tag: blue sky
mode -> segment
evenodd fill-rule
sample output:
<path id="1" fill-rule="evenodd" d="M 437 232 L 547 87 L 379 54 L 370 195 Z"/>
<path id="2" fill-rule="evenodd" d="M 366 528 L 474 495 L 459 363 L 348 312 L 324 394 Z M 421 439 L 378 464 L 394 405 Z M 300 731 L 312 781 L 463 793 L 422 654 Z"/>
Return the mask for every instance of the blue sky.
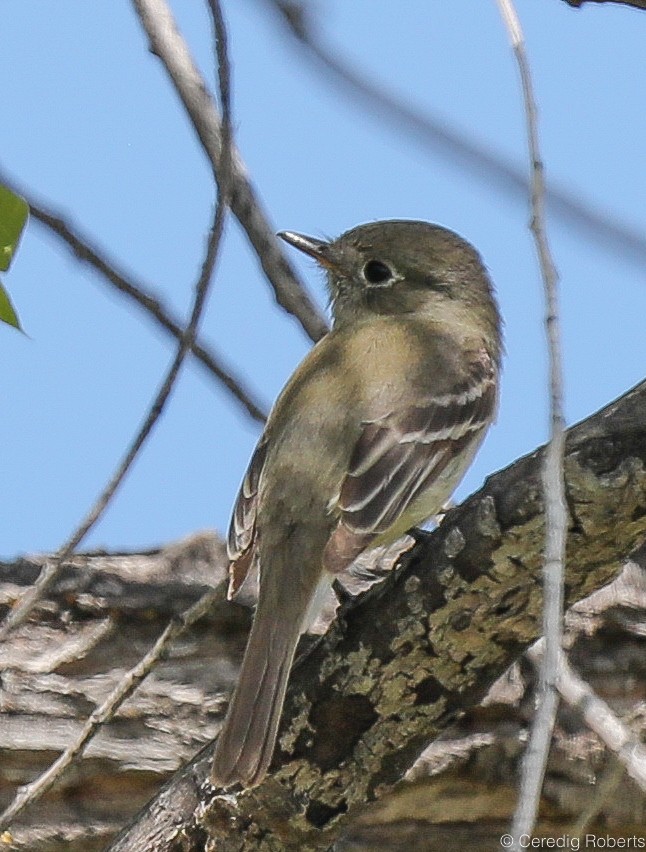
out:
<path id="1" fill-rule="evenodd" d="M 488 475 L 544 441 L 548 432 L 541 286 L 527 225 L 528 203 L 400 131 L 382 116 L 368 113 L 309 64 L 259 0 L 223 0 L 230 31 L 237 144 L 276 228 L 333 236 L 365 220 L 406 217 L 428 219 L 455 229 L 478 246 L 496 283 L 506 326 L 507 353 L 500 417 L 457 495 L 466 496 Z M 43 200 L 63 211 L 109 253 L 184 316 L 199 269 L 213 196 L 209 169 L 185 115 L 128 2 L 64 0 L 51 9 L 35 0 L 4 0 L 0 7 L 3 132 L 0 167 Z M 143 417 L 174 352 L 169 339 L 75 259 L 61 243 L 32 220 L 6 282 L 29 338 L 0 327 L 1 557 L 54 549 L 64 541 L 95 499 Z M 549 179 L 600 210 L 643 231 L 646 219 L 643 13 L 613 4 L 589 4 L 576 11 L 559 0 L 518 0 L 537 90 L 543 153 Z M 400 97 L 525 169 L 526 143 L 517 71 L 494 2 L 373 0 L 322 0 L 314 5 L 326 43 Z M 120 492 L 84 546 L 113 549 L 151 547 L 206 527 L 225 531 L 231 505 L 259 428 L 192 362 L 186 367 L 164 416 Z M 646 362 L 646 269 L 553 215 L 548 228 L 561 276 L 567 419 L 574 423 L 643 379 Z M 267 406 L 311 344 L 294 321 L 278 310 L 236 220 L 230 219 L 202 334 L 235 366 Z M 210 23 L 202 3 L 173 3 L 181 30 L 209 81 L 214 80 Z M 292 255 L 315 298 L 324 305 L 323 279 L 309 260 Z"/>

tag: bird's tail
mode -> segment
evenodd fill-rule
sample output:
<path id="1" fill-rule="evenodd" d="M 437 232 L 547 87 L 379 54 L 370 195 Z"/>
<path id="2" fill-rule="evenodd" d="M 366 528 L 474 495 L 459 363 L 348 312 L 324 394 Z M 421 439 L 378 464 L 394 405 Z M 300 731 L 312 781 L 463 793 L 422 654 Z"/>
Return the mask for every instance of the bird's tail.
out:
<path id="1" fill-rule="evenodd" d="M 220 787 L 226 787 L 239 783 L 246 787 L 252 787 L 260 783 L 268 769 L 273 753 L 290 670 L 302 626 L 302 617 L 276 619 L 276 612 L 261 611 L 261 600 L 250 634 L 241 669 L 238 683 L 217 741 L 211 776 L 212 783 Z"/>

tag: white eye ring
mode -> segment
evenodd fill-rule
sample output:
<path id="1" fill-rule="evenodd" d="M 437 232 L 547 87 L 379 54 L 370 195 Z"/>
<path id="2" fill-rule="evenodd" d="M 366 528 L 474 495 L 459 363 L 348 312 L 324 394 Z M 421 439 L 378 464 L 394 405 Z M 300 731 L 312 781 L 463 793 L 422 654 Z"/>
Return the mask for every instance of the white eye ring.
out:
<path id="1" fill-rule="evenodd" d="M 392 282 L 395 276 L 392 269 L 385 263 L 375 259 L 370 259 L 364 266 L 362 272 L 364 278 L 368 284 L 377 286 L 386 284 Z"/>

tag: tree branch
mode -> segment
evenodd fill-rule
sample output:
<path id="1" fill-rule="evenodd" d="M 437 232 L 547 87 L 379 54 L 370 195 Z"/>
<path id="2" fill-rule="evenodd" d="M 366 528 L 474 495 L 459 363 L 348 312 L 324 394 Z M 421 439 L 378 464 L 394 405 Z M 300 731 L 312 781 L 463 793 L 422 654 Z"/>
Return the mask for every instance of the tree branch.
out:
<path id="1" fill-rule="evenodd" d="M 65 243 L 78 260 L 94 268 L 105 281 L 140 307 L 177 341 L 181 340 L 183 330 L 181 321 L 163 304 L 150 288 L 120 268 L 117 262 L 96 246 L 89 237 L 83 234 L 57 211 L 39 201 L 23 186 L 10 179 L 0 169 L 0 182 L 27 200 L 32 217 Z M 253 396 L 251 392 L 224 362 L 222 356 L 197 340 L 191 345 L 191 351 L 199 363 L 224 386 L 256 422 L 263 423 L 267 416 L 263 406 Z"/>
<path id="2" fill-rule="evenodd" d="M 230 128 L 228 112 L 222 130 L 223 152 L 218 201 L 215 207 L 205 256 L 197 283 L 189 321 L 183 333 L 174 359 L 150 407 L 143 423 L 111 478 L 84 519 L 65 543 L 46 565 L 38 579 L 9 612 L 0 626 L 0 641 L 6 637 L 10 631 L 24 622 L 35 605 L 56 577 L 64 562 L 70 557 L 102 515 L 155 426 L 170 396 L 186 356 L 195 338 L 198 325 L 210 286 L 219 248 L 231 187 L 230 177 L 231 171 Z M 220 78 L 224 108 L 228 110 L 228 71 L 220 70 Z"/>
<path id="3" fill-rule="evenodd" d="M 231 127 L 231 84 L 226 31 L 218 0 L 210 0 L 209 4 L 214 22 L 218 75 L 223 117 L 218 201 L 215 206 L 205 256 L 197 283 L 189 322 L 182 336 L 173 362 L 143 424 L 112 478 L 84 521 L 27 594 L 23 597 L 5 620 L 3 635 L 26 619 L 29 612 L 81 541 L 103 513 L 156 424 L 177 380 L 180 370 L 194 340 L 212 281 L 231 193 L 232 158 Z M 82 753 L 96 733 L 138 686 L 173 641 L 208 611 L 218 598 L 218 588 L 203 597 L 180 618 L 170 622 L 147 654 L 120 682 L 105 702 L 92 713 L 78 736 L 40 777 L 20 790 L 11 804 L 0 816 L 0 828 L 9 825 L 23 809 L 43 796 Z"/>
<path id="4" fill-rule="evenodd" d="M 573 670 L 564 656 L 561 656 L 556 679 L 556 687 L 563 698 L 572 706 L 580 710 L 587 724 L 616 756 L 618 761 L 641 788 L 646 793 L 646 746 L 637 740 L 629 729 L 610 708 L 607 703 L 597 696 L 590 687 Z M 528 656 L 537 667 L 542 666 L 542 659 L 545 652 L 545 643 L 542 639 L 528 650 Z"/>
<path id="5" fill-rule="evenodd" d="M 381 796 L 394 787 L 422 749 L 465 709 L 481 699 L 492 682 L 542 633 L 541 583 L 544 520 L 541 479 L 543 448 L 490 478 L 483 489 L 447 515 L 438 531 L 422 538 L 403 560 L 401 568 L 343 612 L 333 628 L 297 668 L 291 678 L 277 754 L 270 775 L 262 785 L 250 791 L 215 797 L 206 785 L 211 747 L 178 774 L 133 825 L 111 847 L 112 852 L 164 852 L 203 849 L 205 831 L 219 850 L 260 850 L 274 848 L 323 849 L 338 835 L 367 801 Z M 565 481 L 572 522 L 568 544 L 565 600 L 569 605 L 609 581 L 646 533 L 646 381 L 613 404 L 567 432 Z"/>
<path id="6" fill-rule="evenodd" d="M 563 374 L 558 304 L 558 277 L 548 241 L 546 228 L 544 168 L 539 145 L 537 109 L 521 25 L 512 0 L 497 0 L 512 46 L 521 78 L 530 164 L 531 229 L 537 252 L 543 285 L 546 311 L 545 321 L 549 367 L 548 389 L 550 404 L 550 439 L 545 455 L 543 474 L 546 524 L 543 575 L 545 652 L 541 663 L 541 688 L 523 767 L 519 799 L 511 830 L 515 851 L 520 849 L 518 837 L 532 834 L 536 821 L 545 771 L 558 707 L 557 677 L 561 666 L 562 644 L 563 589 L 568 517 L 565 499 L 564 450 Z"/>
<path id="7" fill-rule="evenodd" d="M 582 6 L 587 2 L 603 3 L 608 2 L 624 5 L 639 9 L 646 9 L 646 0 L 564 0 L 569 5 L 578 8 Z"/>
<path id="8" fill-rule="evenodd" d="M 131 0 L 150 41 L 151 50 L 161 61 L 187 112 L 210 163 L 217 181 L 220 168 L 221 144 L 221 122 L 211 95 L 192 58 L 165 0 Z M 244 229 L 272 286 L 278 304 L 298 319 L 303 328 L 313 341 L 319 340 L 327 331 L 327 323 L 299 280 L 275 236 L 275 228 L 270 224 L 269 217 L 256 195 L 239 152 L 233 149 L 233 184 L 231 209 Z"/>
<path id="9" fill-rule="evenodd" d="M 512 197 L 523 200 L 527 198 L 529 187 L 525 172 L 494 151 L 478 144 L 440 119 L 418 110 L 394 96 L 343 58 L 337 49 L 328 48 L 317 34 L 311 11 L 312 5 L 295 0 L 264 0 L 277 12 L 287 31 L 305 51 L 308 58 L 323 69 L 328 77 L 345 93 L 354 99 L 360 108 L 374 113 L 378 117 L 380 129 L 387 120 L 398 134 L 406 133 L 428 150 L 437 150 L 466 170 L 477 180 L 490 182 Z M 553 214 L 573 226 L 586 238 L 620 253 L 642 269 L 646 260 L 646 240 L 643 231 L 603 213 L 556 184 L 547 187 L 547 200 Z"/>

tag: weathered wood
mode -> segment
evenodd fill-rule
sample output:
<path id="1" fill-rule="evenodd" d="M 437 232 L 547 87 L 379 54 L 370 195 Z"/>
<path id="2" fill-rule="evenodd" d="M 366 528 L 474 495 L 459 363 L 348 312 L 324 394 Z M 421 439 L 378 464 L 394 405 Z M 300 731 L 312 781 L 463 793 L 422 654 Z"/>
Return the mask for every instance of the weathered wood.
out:
<path id="1" fill-rule="evenodd" d="M 0 808 L 7 806 L 17 787 L 41 773 L 77 733 L 96 705 L 103 701 L 127 669 L 147 651 L 171 616 L 181 612 L 215 584 L 222 587 L 221 601 L 126 702 L 114 722 L 105 727 L 89 747 L 86 758 L 73 768 L 53 791 L 26 812 L 11 829 L 16 848 L 31 850 L 78 850 L 84 852 L 102 848 L 129 817 L 158 791 L 161 784 L 216 735 L 249 625 L 249 611 L 225 601 L 225 560 L 223 544 L 214 534 L 204 534 L 148 554 L 92 554 L 75 557 L 26 624 L 0 645 Z M 32 557 L 0 566 L 0 611 L 4 611 L 35 579 L 45 558 Z"/>

